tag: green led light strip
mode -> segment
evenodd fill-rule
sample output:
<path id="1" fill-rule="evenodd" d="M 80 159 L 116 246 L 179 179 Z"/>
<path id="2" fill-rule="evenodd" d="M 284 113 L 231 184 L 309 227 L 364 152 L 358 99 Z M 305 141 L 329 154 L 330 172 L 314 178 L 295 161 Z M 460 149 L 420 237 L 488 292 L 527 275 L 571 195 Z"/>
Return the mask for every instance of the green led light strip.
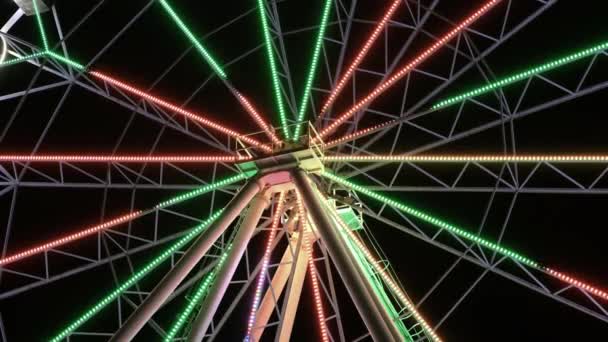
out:
<path id="1" fill-rule="evenodd" d="M 535 75 L 561 66 L 578 60 L 585 57 L 598 53 L 604 50 L 608 49 L 608 41 L 574 53 L 528 69 L 522 72 L 510 76 L 489 84 L 455 96 L 440 101 L 431 107 L 434 109 L 443 108 L 462 101 L 504 86 L 508 85 Z"/>
<path id="2" fill-rule="evenodd" d="M 185 24 L 169 4 L 166 0 L 159 0 L 160 3 L 165 10 L 191 42 L 205 59 L 216 73 L 222 78 L 225 79 L 227 76 L 223 69 L 221 67 L 214 59 L 211 55 L 205 48 L 197 39 L 189 28 Z"/>
<path id="3" fill-rule="evenodd" d="M 251 172 L 239 174 L 204 186 L 198 189 L 191 191 L 170 199 L 162 202 L 156 205 L 155 208 L 164 208 L 168 206 L 176 204 L 208 192 L 230 184 L 242 180 L 246 179 L 254 175 L 258 171 L 249 171 Z"/>
<path id="4" fill-rule="evenodd" d="M 44 52 L 38 52 L 40 53 L 36 53 L 25 56 L 20 57 L 0 63 L 0 66 L 6 66 L 15 64 L 31 59 L 45 56 L 48 53 Z"/>
<path id="5" fill-rule="evenodd" d="M 308 104 L 308 96 L 312 86 L 321 50 L 323 40 L 331 7 L 332 1 L 330 0 L 326 0 L 322 15 L 319 31 L 315 44 L 312 58 L 302 97 L 292 140 L 297 141 L 302 129 L 302 122 L 304 119 Z"/>
<path id="6" fill-rule="evenodd" d="M 47 54 L 49 56 L 56 60 L 57 60 L 73 67 L 76 69 L 81 70 L 85 70 L 85 66 L 79 63 L 51 51 L 48 51 Z"/>
<path id="7" fill-rule="evenodd" d="M 262 25 L 267 57 L 269 62 L 275 98 L 279 112 L 281 125 L 286 139 L 290 139 L 289 130 L 287 126 L 287 119 L 284 106 L 279 77 L 278 75 L 274 53 L 269 27 L 263 0 L 258 0 L 258 11 Z"/>
<path id="8" fill-rule="evenodd" d="M 45 51 L 49 50 L 48 42 L 41 17 L 39 12 L 37 2 L 39 0 L 34 0 L 32 1 L 35 13 L 36 20 L 38 25 L 39 33 L 40 33 L 43 44 Z"/>
<path id="9" fill-rule="evenodd" d="M 371 285 L 373 290 L 379 298 L 393 320 L 405 341 L 414 341 L 408 330 L 399 317 L 399 315 L 392 302 L 389 298 L 384 288 L 382 280 L 376 275 L 372 267 L 365 257 L 362 250 L 359 249 L 348 235 L 344 231 L 344 229 L 339 229 L 343 237 L 347 242 L 347 246 L 355 256 L 356 261 L 364 271 L 366 277 Z M 334 219 L 339 219 L 334 216 Z"/>
<path id="10" fill-rule="evenodd" d="M 538 263 L 511 250 L 489 241 L 449 223 L 409 206 L 372 191 L 326 171 L 321 174 L 325 177 L 374 199 L 396 208 L 421 220 L 443 229 L 446 229 L 454 234 L 476 243 L 498 253 L 509 257 L 526 265 L 536 268 L 541 267 Z"/>
<path id="11" fill-rule="evenodd" d="M 186 322 L 187 319 L 194 310 L 197 304 L 202 300 L 204 295 L 206 295 L 217 273 L 222 267 L 228 255 L 231 245 L 230 245 L 221 257 L 218 263 L 211 272 L 209 272 L 201 283 L 192 297 L 182 312 L 181 312 L 164 339 L 165 342 L 172 342 L 177 334 Z"/>
<path id="12" fill-rule="evenodd" d="M 132 286 L 177 251 L 202 232 L 222 214 L 223 208 L 212 214 L 208 219 L 195 227 L 187 234 L 180 239 L 165 251 L 154 259 L 148 264 L 134 274 L 125 282 L 117 288 L 95 305 L 84 313 L 75 321 L 69 325 L 57 335 L 49 340 L 52 342 L 58 342 L 67 337 L 75 330 L 98 312 L 117 298 L 126 290 Z"/>

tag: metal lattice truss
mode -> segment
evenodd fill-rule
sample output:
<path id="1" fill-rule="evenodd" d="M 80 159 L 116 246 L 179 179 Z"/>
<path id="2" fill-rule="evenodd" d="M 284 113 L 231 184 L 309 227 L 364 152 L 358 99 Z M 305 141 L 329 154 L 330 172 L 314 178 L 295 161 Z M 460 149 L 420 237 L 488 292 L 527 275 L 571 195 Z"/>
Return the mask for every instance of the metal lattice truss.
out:
<path id="1" fill-rule="evenodd" d="M 63 91 L 31 153 L 22 155 L 0 151 L 0 196 L 10 202 L 0 261 L 1 280 L 17 279 L 1 286 L 0 301 L 11 299 L 52 283 L 109 264 L 116 288 L 81 312 L 74 321 L 64 324 L 51 341 L 81 337 L 130 341 L 145 327 L 165 340 L 214 341 L 248 294 L 254 293 L 244 340 L 254 340 L 273 335 L 279 341 L 290 340 L 305 281 L 309 278 L 318 324 L 318 335 L 322 341 L 345 341 L 348 335 L 335 282 L 342 282 L 368 332 L 354 340 L 371 337 L 375 340 L 441 341 L 439 328 L 487 274 L 493 273 L 597 319 L 608 322 L 608 292 L 588 284 L 502 245 L 516 200 L 524 194 L 608 195 L 608 154 L 517 154 L 515 121 L 606 88 L 608 81 L 594 76 L 608 56 L 606 42 L 577 50 L 511 75 L 496 75 L 486 58 L 558 1 L 554 0 L 483 0 L 465 17 L 456 21 L 439 13 L 440 1 L 387 0 L 384 15 L 373 20 L 357 17 L 358 1 L 324 0 L 319 25 L 288 31 L 282 28 L 278 1 L 258 0 L 255 7 L 200 39 L 166 0 L 149 1 L 86 65 L 71 59 L 68 47 L 71 36 L 104 4 L 100 1 L 68 32 L 64 33 L 56 5 L 36 1 L 18 1 L 20 7 L 2 28 L 1 68 L 35 68 L 35 74 L 24 90 L 0 94 L 0 101 L 18 101 L 0 134 L 2 143 L 28 98 L 51 91 Z M 160 7 L 192 44 L 147 89 L 95 68 L 97 60 L 152 7 Z M 52 240 L 33 242 L 19 251 L 10 240 L 19 190 L 32 189 L 103 189 L 101 222 L 79 229 L 68 228 L 65 235 Z M 55 118 L 62 112 L 66 99 L 77 91 L 104 98 L 131 114 L 113 150 L 105 154 L 44 154 L 38 152 Z M 394 228 L 458 258 L 421 299 L 410 299 L 368 225 L 375 222 Z M 401 200 L 400 193 L 489 193 L 483 221 L 477 231 L 456 226 L 440 213 L 429 213 Z M 257 133 L 237 131 L 190 107 L 190 102 L 213 80 L 219 81 L 259 128 Z M 256 51 L 267 56 L 276 115 L 272 116 L 230 81 L 230 66 Z M 261 44 L 233 59 L 219 63 L 202 43 L 206 38 L 248 16 L 257 16 L 261 27 Z M 183 103 L 170 103 L 154 90 L 169 72 L 189 53 L 196 53 L 212 72 Z M 428 322 L 418 310 L 463 260 L 482 269 L 482 273 L 443 316 L 427 311 Z M 160 126 L 153 146 L 139 155 L 121 155 L 117 152 L 137 116 Z M 438 154 L 431 151 L 495 129 L 499 148 L 496 154 Z M 308 31 L 315 37 L 307 73 L 289 64 L 285 39 Z M 204 145 L 207 154 L 156 154 L 161 136 L 172 131 Z M 495 240 L 485 238 L 486 217 L 499 193 L 509 195 L 508 210 Z M 107 217 L 108 193 L 112 189 L 129 191 L 130 205 L 121 217 Z M 40 30 L 39 41 L 30 42 L 11 34 L 12 26 L 23 20 Z M 472 75 L 482 80 L 479 84 L 444 98 L 445 91 L 459 78 Z M 147 208 L 136 207 L 136 193 L 162 190 L 163 199 Z M 117 323 L 111 330 L 94 327 L 89 322 L 101 311 L 113 313 Z M 210 203 L 208 216 L 200 217 L 186 209 L 188 201 L 201 197 Z M 351 38 L 355 26 L 369 28 L 366 42 Z M 365 64 L 365 58 L 372 49 L 383 65 Z M 552 71 L 571 64 L 578 66 L 566 76 Z M 441 35 L 427 29 L 430 20 L 445 28 Z M 168 308 L 180 314 L 169 322 L 161 314 Z M 305 74 L 304 85 L 294 84 L 295 72 Z M 178 230 L 162 228 L 169 222 L 180 222 Z M 152 283 L 143 280 L 151 275 L 160 279 Z M 46 37 L 51 28 L 58 41 Z M 375 84 L 371 91 L 360 79 Z M 143 265 L 139 255 L 151 256 Z M 0 317 L 2 336 L 7 328 Z M 179 189 L 182 194 L 166 196 Z M 568 260 L 547 260 L 555 264 Z M 390 96 L 391 101 L 375 101 Z"/>

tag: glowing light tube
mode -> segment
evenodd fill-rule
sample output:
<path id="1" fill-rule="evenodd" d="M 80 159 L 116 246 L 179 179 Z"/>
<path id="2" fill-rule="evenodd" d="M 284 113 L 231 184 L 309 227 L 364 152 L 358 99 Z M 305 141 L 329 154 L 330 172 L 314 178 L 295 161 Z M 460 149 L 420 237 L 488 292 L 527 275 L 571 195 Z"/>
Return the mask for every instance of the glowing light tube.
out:
<path id="1" fill-rule="evenodd" d="M 364 187 L 351 182 L 326 171 L 321 174 L 327 178 L 352 189 L 369 197 L 396 208 L 423 221 L 431 224 L 437 227 L 447 230 L 456 235 L 476 243 L 498 253 L 509 257 L 528 266 L 539 268 L 538 263 L 511 250 L 489 241 L 449 223 L 431 215 L 385 196 L 367 189 Z"/>
<path id="2" fill-rule="evenodd" d="M 54 52 L 50 51 L 49 50 L 46 54 L 54 59 L 64 63 L 73 67 L 76 69 L 81 70 L 85 70 L 85 66 L 73 60 L 67 58 Z"/>
<path id="3" fill-rule="evenodd" d="M 39 12 L 38 5 L 36 0 L 32 1 L 32 2 L 39 31 L 43 44 L 44 50 L 47 51 L 49 50 L 48 42 L 44 28 L 44 27 L 41 16 Z"/>
<path id="4" fill-rule="evenodd" d="M 278 203 L 273 218 L 270 232 L 269 233 L 263 257 L 262 265 L 262 269 L 258 277 L 253 301 L 250 312 L 249 318 L 247 324 L 247 332 L 244 341 L 249 341 L 251 337 L 251 334 L 256 317 L 256 313 L 261 299 L 261 296 L 270 258 L 272 245 L 276 236 L 276 232 L 279 227 L 280 222 L 280 218 L 283 212 L 285 197 L 285 192 L 281 192 L 279 196 Z"/>
<path id="5" fill-rule="evenodd" d="M 327 142 L 322 144 L 325 148 L 329 148 L 334 147 L 339 145 L 356 139 L 375 132 L 380 130 L 393 124 L 397 121 L 395 120 L 392 120 L 376 125 L 365 129 L 359 130 L 336 139 Z"/>
<path id="6" fill-rule="evenodd" d="M 312 56 L 311 63 L 306 80 L 298 112 L 297 119 L 292 140 L 297 141 L 301 132 L 302 126 L 302 121 L 304 120 L 309 101 L 309 95 L 315 75 L 321 50 L 323 40 L 332 3 L 332 0 L 325 0 L 325 4 L 324 6 L 319 29 Z"/>
<path id="7" fill-rule="evenodd" d="M 232 137 L 243 141 L 266 152 L 272 152 L 272 148 L 250 137 L 246 136 L 226 127 L 180 107 L 157 97 L 143 91 L 123 82 L 97 71 L 92 71 L 88 73 L 97 78 L 133 94 L 141 97 L 160 106 L 180 114 L 196 122 Z"/>
<path id="8" fill-rule="evenodd" d="M 73 162 L 96 163 L 118 162 L 119 163 L 204 163 L 225 162 L 229 163 L 250 160 L 250 157 L 240 156 L 205 156 L 201 155 L 185 156 L 176 155 L 156 156 L 134 155 L 123 156 L 103 155 L 0 155 L 0 162 Z"/>
<path id="9" fill-rule="evenodd" d="M 325 315 L 318 282 L 316 269 L 314 263 L 314 255 L 312 243 L 309 236 L 313 233 L 308 223 L 306 212 L 302 200 L 302 196 L 296 187 L 297 201 L 297 206 L 298 214 L 301 219 L 301 224 L 303 235 L 302 247 L 304 247 L 308 256 L 308 269 L 312 287 L 315 306 L 317 313 L 318 322 L 321 332 L 322 342 L 330 342 L 328 330 L 325 319 Z"/>
<path id="10" fill-rule="evenodd" d="M 419 65 L 426 60 L 449 41 L 484 14 L 500 2 L 502 0 L 491 0 L 458 25 L 452 30 L 428 48 L 388 79 L 380 84 L 369 94 L 348 110 L 337 117 L 335 121 L 319 132 L 321 139 L 327 136 L 337 129 L 337 127 L 353 116 L 357 112 L 370 103 L 397 82 L 407 75 Z"/>
<path id="11" fill-rule="evenodd" d="M 325 162 L 361 162 L 365 163 L 382 162 L 423 162 L 440 163 L 463 162 L 486 162 L 490 163 L 505 162 L 533 163 L 542 162 L 573 163 L 603 163 L 608 162 L 608 155 L 392 155 L 362 156 L 340 155 L 327 155 L 321 158 Z"/>
<path id="12" fill-rule="evenodd" d="M 221 214 L 223 210 L 219 210 L 211 215 L 207 220 L 193 228 L 190 232 L 181 238 L 162 253 L 155 258 L 149 263 L 132 275 L 128 280 L 111 292 L 96 304 L 83 313 L 80 317 L 70 324 L 57 335 L 50 339 L 51 342 L 58 342 L 67 337 L 80 326 L 86 322 L 97 313 L 121 295 L 126 290 L 137 283 L 141 279 L 157 267 L 163 262 L 171 257 L 171 255 L 177 251 L 202 232 L 214 222 Z"/>
<path id="13" fill-rule="evenodd" d="M 322 107 L 319 120 L 321 120 L 324 115 L 335 101 L 338 96 L 348 81 L 369 51 L 372 46 L 382 32 L 386 25 L 403 0 L 393 0 L 393 1 L 385 13 L 380 21 L 378 21 L 376 26 L 367 40 L 346 71 L 335 85 L 326 101 Z"/>
<path id="14" fill-rule="evenodd" d="M 603 299 L 608 300 L 608 293 L 571 277 L 565 274 L 543 265 L 520 254 L 477 236 L 454 225 L 390 198 L 367 189 L 364 187 L 349 181 L 326 171 L 320 173 L 325 177 L 360 193 L 400 210 L 417 218 L 440 228 L 448 230 L 456 235 L 479 244 L 480 245 L 524 264 L 588 292 Z"/>
<path id="15" fill-rule="evenodd" d="M 45 52 L 38 52 L 40 53 L 36 53 L 25 56 L 20 57 L 9 60 L 6 60 L 2 62 L 0 62 L 0 66 L 5 66 L 17 64 L 21 62 L 40 57 L 43 57 L 48 54 Z"/>
<path id="16" fill-rule="evenodd" d="M 548 267 L 543 267 L 543 269 L 551 275 L 561 280 L 562 281 L 589 292 L 592 294 L 605 300 L 608 300 L 608 292 L 599 289 L 586 283 L 579 280 L 571 277 L 563 273 Z"/>
<path id="17" fill-rule="evenodd" d="M 283 130 L 283 133 L 286 139 L 290 139 L 290 133 L 287 124 L 287 116 L 285 111 L 282 92 L 281 91 L 281 84 L 277 69 L 269 27 L 264 4 L 264 0 L 257 0 L 258 10 L 259 15 L 262 25 L 267 57 L 270 68 L 272 81 L 276 104 L 279 114 L 281 126 Z"/>
<path id="18" fill-rule="evenodd" d="M 217 273 L 222 267 L 228 255 L 228 252 L 232 246 L 228 246 L 227 251 L 223 253 L 214 269 L 207 274 L 194 293 L 191 297 L 183 311 L 181 312 L 163 340 L 166 342 L 172 342 L 173 340 L 184 325 L 186 321 L 197 305 L 207 293 Z"/>
<path id="19" fill-rule="evenodd" d="M 440 342 L 441 340 L 431 327 L 417 310 L 414 304 L 410 300 L 403 290 L 400 287 L 392 278 L 385 269 L 379 266 L 381 263 L 370 251 L 352 230 L 347 227 L 334 208 L 332 208 L 332 214 L 341 227 L 343 233 L 346 233 L 351 240 L 365 257 L 376 272 L 389 287 L 399 300 L 412 314 L 434 341 Z"/>
<path id="20" fill-rule="evenodd" d="M 144 211 L 139 210 L 134 212 L 124 215 L 118 217 L 100 224 L 96 225 L 80 231 L 40 245 L 36 247 L 22 251 L 7 257 L 0 259 L 0 266 L 12 263 L 27 257 L 55 248 L 91 235 L 103 230 L 128 222 L 144 215 Z"/>
<path id="21" fill-rule="evenodd" d="M 252 174 L 238 174 L 201 187 L 198 189 L 185 193 L 162 202 L 151 208 L 144 210 L 139 210 L 116 218 L 111 220 L 65 236 L 23 251 L 14 254 L 4 258 L 0 259 L 0 266 L 6 265 L 36 254 L 55 248 L 91 235 L 103 230 L 116 226 L 151 213 L 158 209 L 162 209 L 201 195 L 252 176 Z"/>
<path id="22" fill-rule="evenodd" d="M 227 76 L 225 72 L 221 67 L 214 59 L 204 46 L 200 43 L 190 29 L 186 25 L 166 0 L 158 0 L 164 9 L 169 15 L 179 28 L 186 36 L 212 68 L 218 76 L 222 78 L 226 78 Z"/>
<path id="23" fill-rule="evenodd" d="M 239 101 L 256 122 L 264 131 L 272 141 L 274 144 L 280 145 L 282 142 L 276 135 L 266 122 L 258 112 L 253 106 L 248 99 L 235 89 L 233 89 Z"/>
<path id="24" fill-rule="evenodd" d="M 506 77 L 499 80 L 480 87 L 474 88 L 471 90 L 449 98 L 440 101 L 433 106 L 432 109 L 437 109 L 449 106 L 465 100 L 491 91 L 508 85 L 555 68 L 574 62 L 582 58 L 596 54 L 607 49 L 608 49 L 608 42 L 606 42 L 594 46 L 559 58 L 554 59 L 546 63 L 534 66 L 526 70 Z"/>

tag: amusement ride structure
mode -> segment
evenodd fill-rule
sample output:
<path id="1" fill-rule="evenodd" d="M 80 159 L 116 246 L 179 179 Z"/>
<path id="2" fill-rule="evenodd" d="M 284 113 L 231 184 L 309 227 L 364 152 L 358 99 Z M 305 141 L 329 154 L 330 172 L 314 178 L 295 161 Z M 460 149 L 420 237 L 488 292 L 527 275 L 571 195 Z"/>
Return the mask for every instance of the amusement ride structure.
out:
<path id="1" fill-rule="evenodd" d="M 165 341 L 210 341 L 216 339 L 239 307 L 246 303 L 248 314 L 242 340 L 292 340 L 297 311 L 304 301 L 312 301 L 316 314 L 315 335 L 322 341 L 349 341 L 349 327 L 335 289 L 339 281 L 365 327 L 365 333 L 352 340 L 399 341 L 442 341 L 439 318 L 421 309 L 419 302 L 408 295 L 408 280 L 399 277 L 374 236 L 372 221 L 395 228 L 470 263 L 608 324 L 608 293 L 599 285 L 561 270 L 570 259 L 519 252 L 503 242 L 506 223 L 495 238 L 450 220 L 448 213 L 427 210 L 408 194 L 425 190 L 497 193 L 607 193 L 608 154 L 521 154 L 511 147 L 493 154 L 435 153 L 428 151 L 499 126 L 509 141 L 514 120 L 606 88 L 608 81 L 592 77 L 595 64 L 608 57 L 608 41 L 597 42 L 508 75 L 494 75 L 485 62 L 485 58 L 557 1 L 553 0 L 480 0 L 469 3 L 457 23 L 435 12 L 442 1 L 389 0 L 376 2 L 383 14 L 367 24 L 370 28 L 364 40 L 349 41 L 358 1 L 319 0 L 319 23 L 310 29 L 315 36 L 299 98 L 293 96 L 294 80 L 286 70 L 285 49 L 276 1 L 252 0 L 270 76 L 276 116 L 231 82 L 229 72 L 187 23 L 194 19 L 166 0 L 151 0 L 146 7 L 158 7 L 172 21 L 204 63 L 258 127 L 257 132 L 241 132 L 186 105 L 182 105 L 96 66 L 95 59 L 84 65 L 69 56 L 55 5 L 43 0 L 19 0 L 18 9 L 2 29 L 0 63 L 2 70 L 28 64 L 62 79 L 59 83 L 35 87 L 31 84 L 25 92 L 0 96 L 4 100 L 63 86 L 79 87 L 209 146 L 205 154 L 190 153 L 108 154 L 8 153 L 0 148 L 0 175 L 4 196 L 17 187 L 25 170 L 32 170 L 57 187 L 69 185 L 63 178 L 77 172 L 100 181 L 99 187 L 112 187 L 118 178 L 100 178 L 87 172 L 87 166 L 100 165 L 138 179 L 124 188 L 148 181 L 157 189 L 178 191 L 164 180 L 165 173 L 193 166 L 214 171 L 212 177 L 150 207 L 124 209 L 124 215 L 104 218 L 100 223 L 81 228 L 67 227 L 55 238 L 40 241 L 35 235 L 20 249 L 7 242 L 11 231 L 20 229 L 9 222 L 0 261 L 1 275 L 24 278 L 17 285 L 1 289 L 0 302 L 69 276 L 142 252 L 150 256 L 145 264 L 130 264 L 129 277 L 116 279 L 116 286 L 97 298 L 81 298 L 82 307 L 71 317 L 56 317 L 56 335 L 44 337 L 53 342 L 83 338 L 117 341 L 135 340 L 145 327 Z M 356 79 L 374 49 L 388 50 L 390 27 L 405 27 L 411 32 L 370 89 L 355 89 Z M 190 228 L 168 232 L 160 228 L 168 215 L 180 216 L 178 208 L 198 199 L 211 203 L 208 216 L 183 218 L 197 222 Z M 443 90 L 469 70 L 477 70 L 487 81 L 445 96 Z M 399 148 L 403 129 L 412 125 L 432 137 L 426 144 L 410 149 Z M 337 65 L 330 68 L 330 88 L 323 92 L 314 86 L 329 58 L 325 44 L 338 44 Z M 551 70 L 584 64 L 574 89 L 551 79 Z M 555 171 L 570 187 L 527 186 L 544 167 Z M 91 331 L 88 324 L 99 314 L 116 311 L 118 325 L 111 331 Z M 39 32 L 39 43 L 28 43 L 10 34 L 14 24 L 26 21 Z M 415 120 L 453 113 L 447 133 L 431 130 Z M 427 178 L 425 185 L 399 185 L 400 173 L 407 166 Z M 570 167 L 599 169 L 588 185 L 581 184 L 566 170 Z M 473 168 L 490 178 L 495 186 L 466 185 L 464 179 Z M 530 101 L 526 95 L 545 86 L 562 90 L 553 97 Z M 76 266 L 54 273 L 51 267 L 56 256 L 80 260 Z M 95 257 L 79 255 L 69 246 L 92 241 Z M 458 176 L 449 183 L 428 168 L 456 168 Z M 153 165 L 160 170 L 157 180 L 131 168 L 135 165 Z M 472 126 L 460 127 L 462 116 L 481 112 L 488 114 Z M 378 100 L 400 108 L 398 115 L 384 113 L 371 107 Z M 416 77 L 427 77 L 437 82 L 431 89 L 416 90 Z M 25 262 L 43 264 L 44 276 L 19 268 Z M 424 31 L 429 21 L 441 22 L 442 33 Z M 438 57 L 448 61 L 440 73 L 432 62 Z M 172 319 L 156 319 L 172 303 Z M 328 31 L 340 29 L 341 42 L 328 38 Z M 520 2 L 528 2 L 525 15 L 514 15 Z M 397 168 L 387 177 L 373 173 L 386 167 Z M 157 271 L 163 274 L 151 285 L 145 278 Z M 219 207 L 213 202 L 223 195 L 231 198 Z M 522 85 L 515 97 L 508 87 Z M 148 228 L 130 225 L 144 219 Z M 308 280 L 312 298 L 304 296 Z M 108 248 L 107 241 L 116 244 L 119 248 Z M 426 39 L 412 44 L 419 35 Z"/>

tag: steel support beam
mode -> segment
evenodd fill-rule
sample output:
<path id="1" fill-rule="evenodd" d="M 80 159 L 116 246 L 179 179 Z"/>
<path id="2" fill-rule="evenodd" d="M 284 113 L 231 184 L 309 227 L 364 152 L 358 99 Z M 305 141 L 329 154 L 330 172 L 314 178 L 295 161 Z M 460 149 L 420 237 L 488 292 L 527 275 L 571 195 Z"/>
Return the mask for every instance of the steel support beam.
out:
<path id="1" fill-rule="evenodd" d="M 290 277 L 292 266 L 294 269 L 294 274 L 298 272 L 299 267 L 306 269 L 307 263 L 303 248 L 297 248 L 298 233 L 294 233 L 289 240 L 290 245 L 286 247 L 286 249 L 272 279 L 270 287 L 266 291 L 264 296 L 257 311 L 251 334 L 251 341 L 259 341 L 277 303 L 278 299 L 281 295 Z M 300 261 L 301 257 L 305 260 Z"/>
<path id="2" fill-rule="evenodd" d="M 236 270 L 263 212 L 269 204 L 269 198 L 270 192 L 266 191 L 258 194 L 252 201 L 245 217 L 235 237 L 230 251 L 227 257 L 225 264 L 219 271 L 215 280 L 203 302 L 200 310 L 193 324 L 189 335 L 186 341 L 202 341 L 205 334 L 208 329 L 232 278 Z"/>
<path id="3" fill-rule="evenodd" d="M 292 175 L 297 188 L 302 195 L 302 199 L 317 230 L 329 253 L 346 287 L 369 331 L 375 341 L 400 341 L 402 338 L 396 326 L 375 295 L 363 276 L 362 272 L 354 262 L 354 257 L 347 247 L 345 242 L 340 235 L 322 206 L 322 199 L 316 195 L 307 175 L 302 170 L 294 171 Z"/>
<path id="4" fill-rule="evenodd" d="M 239 215 L 256 194 L 262 190 L 263 186 L 256 182 L 250 182 L 240 191 L 226 208 L 222 216 L 197 239 L 171 271 L 167 274 L 138 308 L 127 320 L 114 335 L 110 341 L 114 342 L 131 341 L 141 329 L 164 303 L 171 294 L 190 272 L 200 261 L 220 236 Z"/>
<path id="5" fill-rule="evenodd" d="M 306 250 L 302 245 L 299 249 L 295 262 L 295 268 L 293 274 L 291 283 L 286 293 L 285 302 L 285 309 L 282 314 L 282 318 L 275 340 L 279 342 L 287 342 L 291 340 L 291 335 L 304 283 L 306 276 L 309 256 L 307 255 Z M 287 267 L 281 270 L 288 278 L 291 272 Z M 260 335 L 263 331 L 262 329 L 258 330 Z M 308 231 L 303 234 L 312 234 Z M 289 249 L 288 252 L 289 256 L 291 256 Z"/>

